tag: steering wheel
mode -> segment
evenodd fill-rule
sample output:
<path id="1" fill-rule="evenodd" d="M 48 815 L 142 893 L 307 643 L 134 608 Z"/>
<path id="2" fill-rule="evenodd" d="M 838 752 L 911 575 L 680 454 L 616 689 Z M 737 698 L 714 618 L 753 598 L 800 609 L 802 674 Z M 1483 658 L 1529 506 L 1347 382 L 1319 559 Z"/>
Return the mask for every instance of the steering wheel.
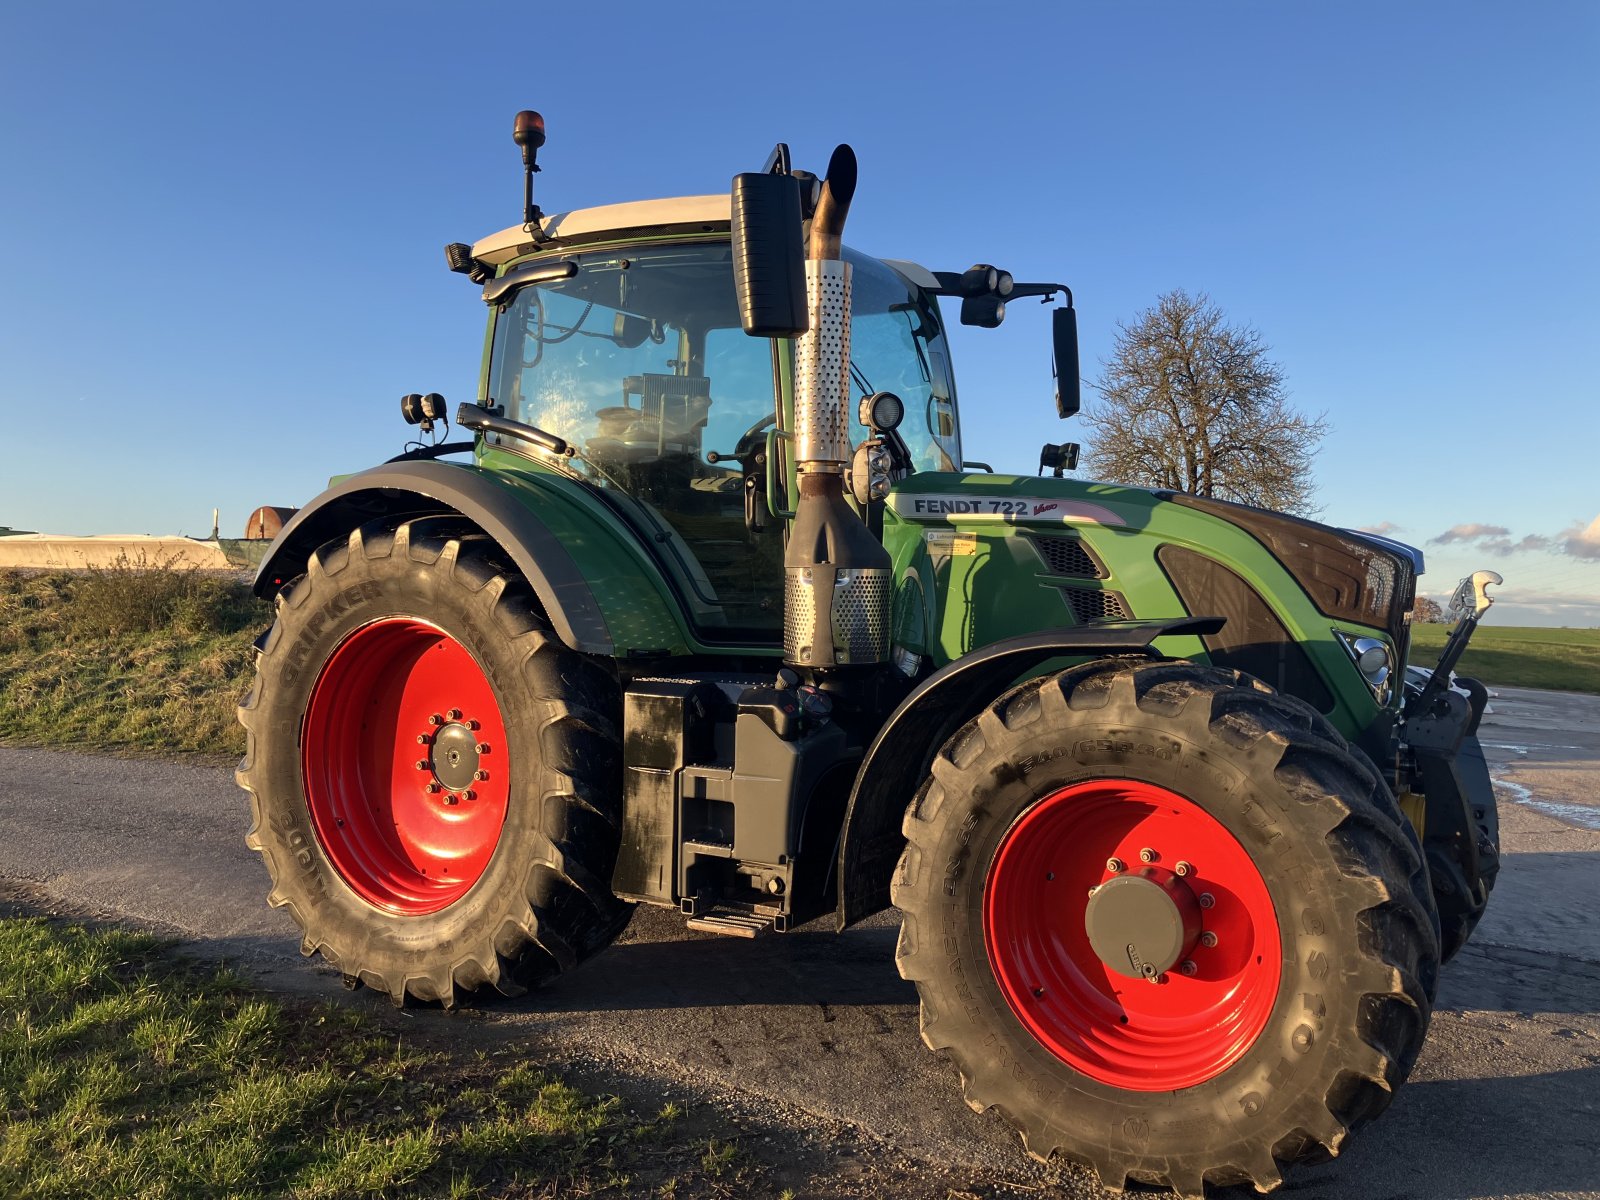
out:
<path id="1" fill-rule="evenodd" d="M 753 424 L 740 436 L 732 453 L 707 452 L 707 461 L 715 465 L 725 461 L 739 461 L 743 467 L 744 461 L 764 449 L 764 439 L 758 440 L 758 436 L 769 426 L 775 424 L 776 412 L 765 415 Z"/>

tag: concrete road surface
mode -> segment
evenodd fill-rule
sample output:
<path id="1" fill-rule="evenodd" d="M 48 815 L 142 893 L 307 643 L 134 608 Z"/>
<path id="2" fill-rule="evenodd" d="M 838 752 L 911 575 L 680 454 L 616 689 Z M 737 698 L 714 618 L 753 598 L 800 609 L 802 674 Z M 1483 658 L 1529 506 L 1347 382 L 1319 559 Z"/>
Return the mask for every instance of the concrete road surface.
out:
<path id="1" fill-rule="evenodd" d="M 1335 1163 L 1291 1175 L 1290 1190 L 1300 1196 L 1433 1200 L 1521 1196 L 1600 1197 L 1600 697 L 1502 688 L 1480 732 L 1500 794 L 1505 863 L 1491 909 L 1472 944 L 1446 969 L 1428 1047 L 1392 1109 Z M 1008 1182 L 1018 1195 L 1101 1196 L 1101 1190 L 1080 1171 L 1032 1164 L 999 1118 L 973 1115 L 960 1101 L 954 1072 L 919 1043 L 915 995 L 891 964 L 896 925 L 888 913 L 839 937 L 820 925 L 753 943 L 689 934 L 675 914 L 644 909 L 620 943 L 542 993 L 465 1020 L 421 1009 L 415 1018 L 476 1036 L 516 1040 L 655 1085 L 709 1095 L 736 1093 L 741 1105 L 853 1125 L 868 1139 L 992 1189 Z M 265 909 L 265 871 L 243 844 L 247 807 L 227 768 L 0 747 L 0 876 L 78 911 L 132 918 L 176 931 L 206 953 L 240 958 L 278 986 L 341 995 L 334 975 L 299 957 L 297 934 L 285 916 Z"/>

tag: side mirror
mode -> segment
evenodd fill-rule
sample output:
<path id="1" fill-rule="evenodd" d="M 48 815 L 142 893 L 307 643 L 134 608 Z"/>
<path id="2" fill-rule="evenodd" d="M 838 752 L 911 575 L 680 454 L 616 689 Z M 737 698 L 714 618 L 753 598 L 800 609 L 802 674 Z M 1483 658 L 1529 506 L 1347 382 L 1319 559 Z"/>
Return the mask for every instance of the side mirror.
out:
<path id="1" fill-rule="evenodd" d="M 751 336 L 778 338 L 795 337 L 807 331 L 809 322 L 805 298 L 805 268 L 802 248 L 801 189 L 800 181 L 787 174 L 745 173 L 733 177 L 731 233 L 736 294 L 743 330 Z"/>
<path id="2" fill-rule="evenodd" d="M 1056 405 L 1059 417 L 1064 420 L 1074 415 L 1080 410 L 1081 390 L 1077 325 L 1075 309 L 1066 307 L 1053 310 L 1052 334 L 1057 386 Z"/>

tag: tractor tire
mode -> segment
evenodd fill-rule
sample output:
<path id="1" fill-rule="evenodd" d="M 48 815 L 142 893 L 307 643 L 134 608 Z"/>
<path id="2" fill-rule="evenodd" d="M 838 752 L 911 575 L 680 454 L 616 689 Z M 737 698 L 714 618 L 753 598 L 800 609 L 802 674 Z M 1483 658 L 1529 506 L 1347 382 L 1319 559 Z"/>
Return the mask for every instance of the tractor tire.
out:
<path id="1" fill-rule="evenodd" d="M 502 563 L 492 542 L 455 517 L 372 523 L 317 550 L 303 575 L 278 594 L 276 621 L 259 653 L 255 683 L 238 710 L 249 740 L 236 780 L 251 796 L 253 823 L 246 844 L 261 852 L 272 881 L 269 904 L 287 909 L 303 932 L 302 951 L 403 1004 L 408 997 L 453 1006 L 461 994 L 492 990 L 511 996 L 573 967 L 615 940 L 632 914 L 608 887 L 619 844 L 621 791 L 620 690 L 606 668 L 557 641 L 527 583 Z"/>
<path id="2" fill-rule="evenodd" d="M 1426 1037 L 1437 970 L 1437 928 L 1421 857 L 1388 787 L 1313 708 L 1242 673 L 1184 663 L 1100 660 L 1014 687 L 944 744 L 903 822 L 907 843 L 892 889 L 903 919 L 896 963 L 920 991 L 923 1041 L 956 1064 L 970 1108 L 996 1109 L 1019 1128 L 1029 1153 L 1042 1161 L 1055 1154 L 1094 1167 L 1105 1185 L 1120 1190 L 1131 1180 L 1201 1197 L 1206 1183 L 1277 1187 L 1285 1164 L 1337 1154 L 1349 1131 L 1381 1113 L 1409 1072 Z"/>

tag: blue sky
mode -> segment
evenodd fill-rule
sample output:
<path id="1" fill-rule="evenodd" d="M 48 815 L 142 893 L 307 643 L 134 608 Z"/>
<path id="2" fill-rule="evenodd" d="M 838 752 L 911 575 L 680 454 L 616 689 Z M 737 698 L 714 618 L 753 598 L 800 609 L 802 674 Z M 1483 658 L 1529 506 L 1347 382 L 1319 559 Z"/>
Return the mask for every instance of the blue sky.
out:
<path id="1" fill-rule="evenodd" d="M 395 402 L 407 390 L 472 396 L 485 316 L 469 282 L 444 270 L 441 248 L 517 221 L 521 173 L 508 130 L 518 107 L 539 107 L 551 126 L 538 195 L 547 212 L 633 198 L 718 191 L 783 138 L 815 169 L 836 141 L 851 141 L 862 163 L 850 241 L 867 251 L 953 269 L 980 260 L 1075 288 L 1088 377 L 1109 349 L 1113 328 L 1175 286 L 1208 293 L 1232 319 L 1258 328 L 1287 374 L 1294 403 L 1332 423 L 1316 471 L 1326 521 L 1385 529 L 1429 552 L 1425 590 L 1441 594 L 1475 566 L 1504 573 L 1502 622 L 1600 625 L 1600 389 L 1593 360 L 1600 337 L 1600 6 L 1592 4 L 819 4 L 800 9 L 724 4 L 515 5 L 329 4 L 83 4 L 0 5 L 0 524 L 57 532 L 206 532 L 214 505 L 231 532 L 258 503 L 302 504 L 334 473 L 376 463 L 406 440 Z M 1022 304 L 999 331 L 958 330 L 954 348 L 969 456 L 1029 471 L 1041 442 L 1074 435 L 1052 416 L 1044 310 Z"/>

